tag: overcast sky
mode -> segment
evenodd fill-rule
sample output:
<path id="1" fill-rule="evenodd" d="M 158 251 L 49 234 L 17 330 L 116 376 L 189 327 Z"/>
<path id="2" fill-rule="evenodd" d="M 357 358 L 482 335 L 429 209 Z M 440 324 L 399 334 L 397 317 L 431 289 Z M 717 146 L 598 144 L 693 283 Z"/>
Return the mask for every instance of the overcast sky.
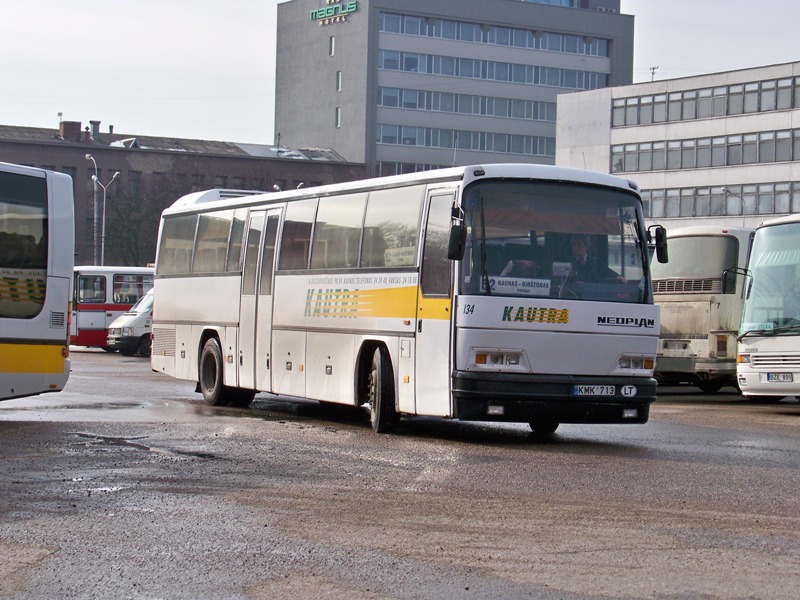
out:
<path id="1" fill-rule="evenodd" d="M 60 111 L 64 120 L 100 120 L 102 132 L 113 124 L 117 133 L 124 133 L 260 143 L 273 143 L 274 96 L 275 0 L 3 0 L 3 17 L 0 21 L 0 124 L 57 128 Z M 636 15 L 634 81 L 649 81 L 654 67 L 657 80 L 800 60 L 800 52 L 794 47 L 800 15 L 800 0 L 622 0 L 622 13 Z"/>

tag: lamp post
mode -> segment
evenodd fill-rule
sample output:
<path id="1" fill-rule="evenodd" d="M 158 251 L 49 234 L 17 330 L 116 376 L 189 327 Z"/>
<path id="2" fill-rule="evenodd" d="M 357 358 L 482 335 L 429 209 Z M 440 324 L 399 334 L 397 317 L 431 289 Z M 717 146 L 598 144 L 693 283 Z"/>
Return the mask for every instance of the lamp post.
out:
<path id="1" fill-rule="evenodd" d="M 728 196 L 732 196 L 740 200 L 742 219 L 742 228 L 746 227 L 745 226 L 745 202 L 743 197 L 730 191 L 728 188 L 724 187 L 723 186 L 722 191 L 727 199 Z M 727 205 L 726 207 L 726 213 L 727 211 Z"/>
<path id="2" fill-rule="evenodd" d="M 98 234 L 99 214 L 98 191 L 98 170 L 96 161 L 91 154 L 87 153 L 84 158 L 93 162 L 95 173 L 92 177 L 93 185 L 93 264 L 98 265 Z"/>
<path id="3" fill-rule="evenodd" d="M 117 179 L 120 174 L 119 172 L 115 172 L 110 181 L 104 185 L 100 182 L 96 175 L 93 177 L 93 181 L 103 189 L 102 212 L 102 222 L 101 245 L 100 265 L 104 265 L 105 232 L 106 224 L 106 204 L 107 188 Z"/>

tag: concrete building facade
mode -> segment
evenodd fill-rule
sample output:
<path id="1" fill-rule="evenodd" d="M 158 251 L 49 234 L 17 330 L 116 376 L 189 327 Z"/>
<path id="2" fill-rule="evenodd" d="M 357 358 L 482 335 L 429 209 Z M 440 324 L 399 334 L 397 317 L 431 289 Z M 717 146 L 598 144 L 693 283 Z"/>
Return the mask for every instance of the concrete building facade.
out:
<path id="1" fill-rule="evenodd" d="M 559 96 L 556 164 L 619 174 L 636 182 L 643 191 L 648 220 L 673 227 L 690 225 L 753 226 L 769 218 L 800 212 L 800 61 L 684 78 L 643 83 Z"/>
<path id="2" fill-rule="evenodd" d="M 619 0 L 436 0 L 294 0 L 278 5 L 276 72 L 276 138 L 288 146 L 320 145 L 335 148 L 348 161 L 366 163 L 368 175 L 387 175 L 447 166 L 487 162 L 516 162 L 555 163 L 556 97 L 563 92 L 623 85 L 632 82 L 633 50 L 633 17 L 619 14 Z"/>

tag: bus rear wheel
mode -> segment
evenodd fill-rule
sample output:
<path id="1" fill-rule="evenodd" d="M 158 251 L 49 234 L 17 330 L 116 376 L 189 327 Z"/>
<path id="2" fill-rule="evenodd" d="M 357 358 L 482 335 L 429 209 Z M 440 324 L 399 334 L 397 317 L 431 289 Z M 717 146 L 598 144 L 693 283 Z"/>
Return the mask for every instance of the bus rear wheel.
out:
<path id="1" fill-rule="evenodd" d="M 556 431 L 560 424 L 557 420 L 548 418 L 541 418 L 529 423 L 532 432 L 537 435 L 547 435 L 552 434 Z"/>
<path id="2" fill-rule="evenodd" d="M 223 381 L 223 360 L 221 348 L 216 338 L 210 338 L 206 342 L 202 350 L 199 363 L 199 386 L 206 404 L 213 406 L 222 406 L 227 405 L 229 401 Z"/>
<path id="3" fill-rule="evenodd" d="M 368 378 L 368 398 L 371 426 L 376 433 L 388 433 L 395 430 L 400 420 L 394 405 L 394 390 L 392 372 L 388 358 L 380 348 L 376 348 L 372 357 L 371 368 Z"/>

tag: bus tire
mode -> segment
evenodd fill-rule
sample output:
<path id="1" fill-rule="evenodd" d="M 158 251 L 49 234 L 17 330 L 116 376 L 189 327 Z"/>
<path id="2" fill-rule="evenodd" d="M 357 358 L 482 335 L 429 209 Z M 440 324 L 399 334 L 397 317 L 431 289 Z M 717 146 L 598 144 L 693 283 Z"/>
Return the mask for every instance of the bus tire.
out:
<path id="1" fill-rule="evenodd" d="M 206 404 L 213 406 L 224 406 L 229 404 L 229 398 L 223 383 L 223 358 L 221 348 L 217 339 L 212 337 L 206 341 L 201 353 L 198 371 L 198 378 L 200 390 Z"/>
<path id="2" fill-rule="evenodd" d="M 532 432 L 537 435 L 548 435 L 552 434 L 556 431 L 560 424 L 557 420 L 548 418 L 541 418 L 529 423 Z"/>
<path id="3" fill-rule="evenodd" d="M 138 346 L 138 352 L 141 357 L 148 358 L 151 356 L 151 344 L 152 344 L 149 333 L 140 339 Z"/>
<path id="4" fill-rule="evenodd" d="M 701 391 L 707 394 L 712 394 L 717 392 L 725 385 L 726 381 L 723 379 L 711 379 L 697 382 L 696 385 Z"/>
<path id="5" fill-rule="evenodd" d="M 394 391 L 392 371 L 388 358 L 381 348 L 376 348 L 372 357 L 371 368 L 368 378 L 368 401 L 370 412 L 370 420 L 372 428 L 376 433 L 388 433 L 395 430 L 400 420 L 394 405 Z"/>
<path id="6" fill-rule="evenodd" d="M 240 388 L 229 388 L 228 393 L 230 397 L 230 403 L 232 406 L 245 408 L 251 404 L 257 391 Z"/>

